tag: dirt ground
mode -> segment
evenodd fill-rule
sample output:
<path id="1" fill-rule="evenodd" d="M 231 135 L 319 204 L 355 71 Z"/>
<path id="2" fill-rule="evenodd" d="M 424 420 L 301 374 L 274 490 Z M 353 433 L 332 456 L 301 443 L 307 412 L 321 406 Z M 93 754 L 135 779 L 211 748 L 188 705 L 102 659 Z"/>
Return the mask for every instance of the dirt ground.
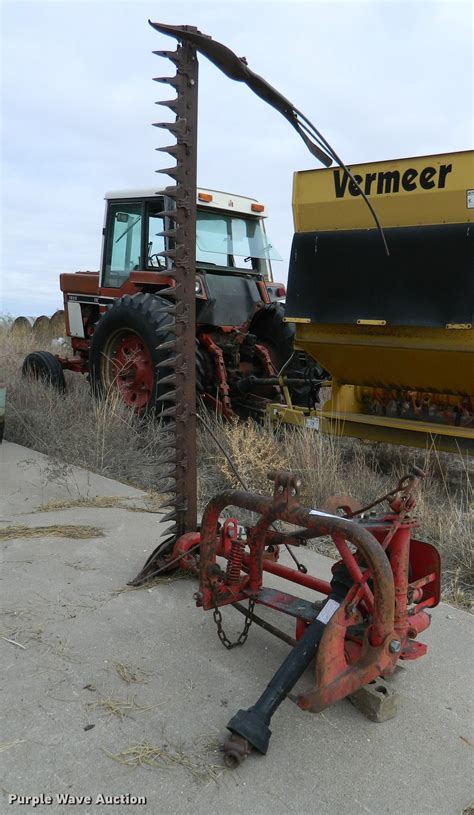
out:
<path id="1" fill-rule="evenodd" d="M 474 740 L 472 724 L 472 616 L 443 603 L 434 611 L 432 627 L 420 638 L 430 646 L 427 656 L 402 670 L 395 681 L 401 704 L 396 718 L 383 724 L 370 723 L 346 700 L 317 715 L 305 713 L 287 700 L 275 716 L 270 750 L 266 757 L 250 756 L 238 771 L 223 771 L 218 745 L 234 712 L 253 703 L 287 653 L 287 646 L 254 626 L 245 647 L 227 653 L 218 642 L 212 616 L 194 608 L 195 583 L 182 579 L 141 590 L 125 590 L 127 581 L 135 576 L 159 536 L 159 516 L 147 510 L 143 492 L 79 469 L 52 473 L 44 456 L 8 442 L 2 446 L 2 545 L 0 640 L 2 707 L 0 714 L 0 812 L 31 811 L 98 813 L 147 812 L 154 815 L 220 811 L 258 815 L 292 813 L 398 815 L 459 815 L 472 799 Z M 329 574 L 330 560 L 308 551 L 303 560 L 318 577 Z M 225 624 L 234 635 L 243 623 L 232 610 L 224 610 Z M 308 670 L 297 687 L 308 688 L 314 679 Z M 21 796 L 44 796 L 36 805 L 23 803 Z M 56 796 L 82 796 L 82 800 L 67 799 Z"/>

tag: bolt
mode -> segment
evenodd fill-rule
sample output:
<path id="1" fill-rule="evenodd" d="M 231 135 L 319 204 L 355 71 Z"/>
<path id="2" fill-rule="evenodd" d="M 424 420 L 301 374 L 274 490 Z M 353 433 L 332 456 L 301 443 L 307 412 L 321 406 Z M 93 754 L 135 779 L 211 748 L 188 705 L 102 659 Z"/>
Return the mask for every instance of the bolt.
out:
<path id="1" fill-rule="evenodd" d="M 295 496 L 297 492 L 295 488 L 291 488 L 290 490 L 290 494 L 291 496 Z"/>
<path id="2" fill-rule="evenodd" d="M 193 594 L 193 599 L 195 599 L 197 601 L 202 601 L 203 597 L 203 596 L 202 592 L 198 591 Z"/>
<path id="3" fill-rule="evenodd" d="M 401 649 L 401 642 L 395 639 L 389 643 L 389 651 L 394 654 L 399 653 Z"/>
<path id="4" fill-rule="evenodd" d="M 278 493 L 281 494 L 283 493 L 283 489 L 284 489 L 282 485 L 279 485 L 278 489 Z"/>

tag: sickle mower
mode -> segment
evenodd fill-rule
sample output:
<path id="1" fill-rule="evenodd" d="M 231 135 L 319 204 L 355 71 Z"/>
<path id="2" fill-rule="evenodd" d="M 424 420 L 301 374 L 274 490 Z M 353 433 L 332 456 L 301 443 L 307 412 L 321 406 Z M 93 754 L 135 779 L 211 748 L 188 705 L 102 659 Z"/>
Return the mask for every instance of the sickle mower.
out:
<path id="1" fill-rule="evenodd" d="M 298 707 L 316 713 L 377 680 L 392 675 L 399 660 L 415 660 L 426 653 L 427 647 L 415 639 L 431 624 L 427 609 L 438 605 L 440 594 L 440 559 L 436 548 L 411 536 L 418 523 L 408 515 L 416 504 L 416 495 L 423 472 L 415 468 L 383 499 L 389 500 L 389 511 L 376 514 L 346 496 L 330 498 L 323 510 L 308 509 L 299 504 L 300 479 L 286 471 L 269 474 L 274 483 L 273 499 L 248 492 L 231 491 L 214 497 L 204 511 L 200 533 L 186 534 L 175 543 L 172 561 L 199 576 L 199 590 L 195 595 L 197 607 L 213 611 L 219 637 L 227 649 L 245 643 L 252 621 L 294 646 L 255 704 L 249 710 L 239 710 L 227 724 L 231 734 L 223 745 L 225 765 L 235 768 L 253 750 L 265 755 L 269 746 L 271 717 L 316 655 L 315 686 L 297 697 Z M 341 558 L 334 564 L 330 583 L 308 574 L 299 562 L 296 569 L 279 564 L 280 547 L 302 547 L 322 536 L 330 536 Z M 235 643 L 230 642 L 222 627 L 221 605 L 233 605 L 242 610 L 241 601 L 249 600 L 243 632 Z M 307 600 L 263 585 L 267 573 L 303 586 L 327 598 L 323 602 Z M 295 640 L 254 614 L 257 603 L 296 619 Z M 243 529 L 236 518 L 228 518 L 220 525 L 221 514 L 230 506 L 257 514 L 255 525 Z M 285 531 L 276 531 L 275 521 L 283 522 Z"/>
<path id="2" fill-rule="evenodd" d="M 178 40 L 177 51 L 156 52 L 176 65 L 176 75 L 158 79 L 176 90 L 176 99 L 161 102 L 175 113 L 176 121 L 159 124 L 176 137 L 176 144 L 161 149 L 176 159 L 176 166 L 164 170 L 176 183 L 164 192 L 173 205 L 165 212 L 165 233 L 172 245 L 163 254 L 172 284 L 166 292 L 173 302 L 163 308 L 167 321 L 162 346 L 168 353 L 163 365 L 162 417 L 166 423 L 162 480 L 155 487 L 169 496 L 164 505 L 171 509 L 162 520 L 172 524 L 132 584 L 137 586 L 158 574 L 181 567 L 199 576 L 199 589 L 195 595 L 197 607 L 212 611 L 220 640 L 229 649 L 245 643 L 251 624 L 257 624 L 289 643 L 293 648 L 253 707 L 238 711 L 227 724 L 230 734 L 223 747 L 226 765 L 236 767 L 253 750 L 265 755 L 269 746 L 271 718 L 315 656 L 315 687 L 297 696 L 297 704 L 304 710 L 317 711 L 364 688 L 379 677 L 390 677 L 399 660 L 414 660 L 427 652 L 416 637 L 430 625 L 428 610 L 440 601 L 440 561 L 436 548 L 411 536 L 417 522 L 410 517 L 423 473 L 415 468 L 387 495 L 365 507 L 346 496 L 333 498 L 321 509 L 306 508 L 299 503 L 300 480 L 288 471 L 269 474 L 274 483 L 273 498 L 243 491 L 224 492 L 212 499 L 205 509 L 199 531 L 197 522 L 196 473 L 195 297 L 194 280 L 196 197 L 197 51 L 203 53 L 229 77 L 242 82 L 281 113 L 297 131 L 309 149 L 326 167 L 334 160 L 343 167 L 369 207 L 379 230 L 381 254 L 388 251 L 376 214 L 356 180 L 310 121 L 230 50 L 190 26 L 170 26 L 152 22 L 153 28 Z M 293 551 L 320 537 L 331 538 L 339 554 L 330 582 L 309 574 Z M 224 632 L 221 609 L 230 604 L 246 615 L 243 631 L 234 644 Z M 297 621 L 294 639 L 254 612 L 258 604 L 280 612 Z M 263 584 L 267 573 L 316 592 L 310 601 Z M 223 517 L 229 506 L 252 514 L 256 520 L 244 528 L 237 517 Z M 279 562 L 280 547 L 286 547 L 297 567 L 291 569 Z M 389 510 L 374 515 L 371 509 L 387 499 Z M 286 386 L 280 371 L 279 384 Z"/>

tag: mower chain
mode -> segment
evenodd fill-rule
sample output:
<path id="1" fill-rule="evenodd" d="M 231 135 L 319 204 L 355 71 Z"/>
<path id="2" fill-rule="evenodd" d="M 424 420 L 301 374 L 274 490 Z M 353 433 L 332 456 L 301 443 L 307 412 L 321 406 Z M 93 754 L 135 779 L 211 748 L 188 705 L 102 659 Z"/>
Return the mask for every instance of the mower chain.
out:
<path id="1" fill-rule="evenodd" d="M 214 603 L 213 618 L 217 628 L 217 632 L 219 639 L 225 648 L 229 650 L 233 649 L 235 647 L 244 645 L 247 640 L 249 631 L 253 620 L 253 615 L 255 607 L 255 600 L 250 598 L 243 629 L 236 640 L 233 642 L 229 639 L 223 628 L 223 619 L 219 607 L 216 593 L 214 593 Z"/>

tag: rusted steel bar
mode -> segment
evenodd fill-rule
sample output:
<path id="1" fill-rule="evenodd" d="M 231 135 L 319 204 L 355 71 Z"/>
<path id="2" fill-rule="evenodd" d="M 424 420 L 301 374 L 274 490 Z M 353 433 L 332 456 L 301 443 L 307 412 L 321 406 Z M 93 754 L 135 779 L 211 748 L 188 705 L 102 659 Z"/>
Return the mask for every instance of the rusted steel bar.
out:
<path id="1" fill-rule="evenodd" d="M 170 352 L 163 372 L 169 388 L 159 397 L 162 407 L 160 415 L 166 421 L 164 439 L 160 445 L 161 458 L 174 464 L 174 469 L 167 474 L 169 498 L 162 504 L 170 510 L 162 520 L 171 523 L 162 534 L 162 539 L 131 585 L 140 585 L 165 564 L 176 541 L 183 534 L 195 531 L 197 527 L 197 472 L 195 327 L 196 317 L 195 276 L 196 228 L 197 110 L 198 102 L 198 64 L 195 47 L 188 41 L 181 41 L 175 51 L 155 52 L 171 61 L 176 68 L 175 76 L 157 77 L 156 81 L 169 85 L 177 94 L 175 98 L 160 103 L 175 113 L 175 120 L 154 124 L 168 131 L 176 143 L 157 149 L 170 155 L 175 162 L 173 166 L 158 171 L 171 177 L 175 182 L 164 189 L 166 206 L 162 236 L 167 238 L 166 249 L 159 253 L 167 267 L 166 274 L 173 280 L 173 286 L 166 290 L 169 304 L 162 309 L 171 316 L 172 323 L 166 325 L 166 334 L 175 334 L 173 339 L 164 339 L 161 346 Z M 198 30 L 185 26 L 182 31 Z"/>
<path id="2" fill-rule="evenodd" d="M 408 580 L 409 558 L 411 530 L 405 526 L 399 528 L 390 543 L 389 547 L 391 568 L 392 568 L 395 591 L 395 615 L 394 619 L 395 623 L 394 627 L 400 639 L 406 637 L 408 626 L 407 597 L 408 595 Z"/>
<path id="3" fill-rule="evenodd" d="M 254 529 L 260 535 L 265 534 L 265 529 L 276 519 L 306 528 L 318 535 L 340 534 L 358 548 L 372 574 L 374 585 L 374 611 L 371 629 L 371 643 L 379 646 L 393 629 L 394 609 L 395 602 L 392 571 L 387 556 L 373 535 L 356 522 L 335 516 L 319 515 L 296 504 L 289 509 L 285 501 L 278 505 L 269 497 L 258 496 L 244 491 L 230 491 L 216 496 L 207 506 L 202 519 L 201 538 L 200 589 L 204 597 L 204 608 L 210 608 L 212 604 L 205 601 L 211 589 L 209 567 L 215 565 L 217 540 L 217 531 L 219 516 L 227 506 L 237 506 L 264 515 Z"/>
<path id="4" fill-rule="evenodd" d="M 296 645 L 296 640 L 270 623 L 251 612 L 250 617 L 254 623 L 270 633 L 292 647 Z M 245 616 L 248 616 L 248 611 L 244 606 L 237 602 L 232 604 L 233 607 Z"/>
<path id="5" fill-rule="evenodd" d="M 303 573 L 291 568 L 264 558 L 262 562 L 262 570 L 270 573 L 326 595 L 330 594 L 331 588 L 330 583 L 315 577 Z M 248 565 L 249 555 L 244 555 L 243 562 L 244 566 Z"/>

